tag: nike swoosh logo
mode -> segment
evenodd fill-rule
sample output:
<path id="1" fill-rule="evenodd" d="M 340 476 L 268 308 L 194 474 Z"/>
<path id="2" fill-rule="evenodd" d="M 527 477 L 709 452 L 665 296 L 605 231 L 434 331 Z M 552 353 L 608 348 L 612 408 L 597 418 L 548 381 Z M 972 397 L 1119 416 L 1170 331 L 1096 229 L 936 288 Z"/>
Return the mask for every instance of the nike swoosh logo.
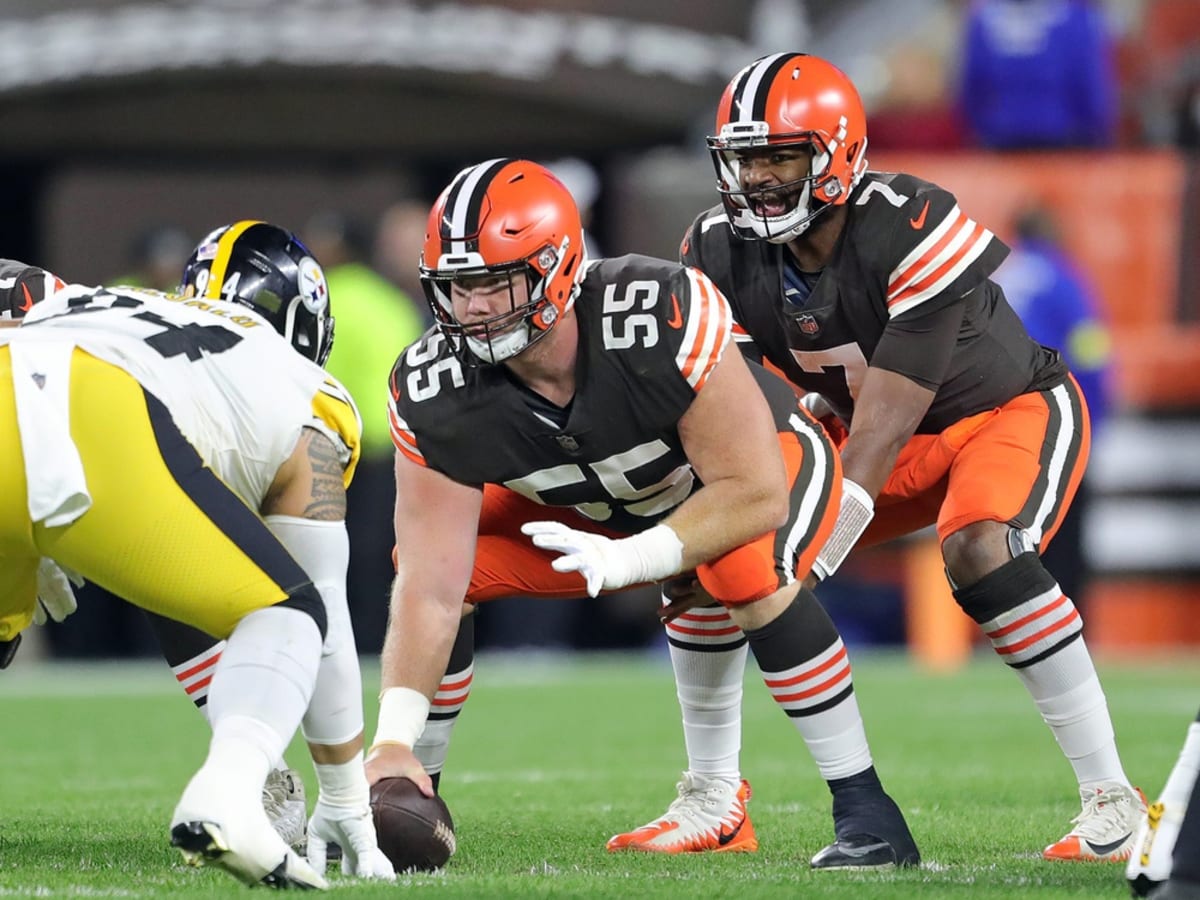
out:
<path id="1" fill-rule="evenodd" d="M 730 832 L 727 833 L 723 825 L 718 837 L 718 846 L 725 846 L 737 837 L 741 830 L 745 821 L 745 817 L 738 822 L 736 827 Z"/>
<path id="2" fill-rule="evenodd" d="M 891 845 L 886 842 L 881 842 L 855 847 L 850 846 L 839 842 L 839 850 L 846 856 L 853 858 L 861 858 L 866 856 L 875 851 L 883 849 L 891 849 Z"/>
<path id="3" fill-rule="evenodd" d="M 910 225 L 915 230 L 921 230 L 924 225 L 929 207 L 930 201 L 927 200 L 918 216 L 910 219 Z"/>
<path id="4" fill-rule="evenodd" d="M 17 308 L 22 312 L 28 312 L 32 307 L 34 303 L 32 296 L 27 285 L 22 284 L 22 288 L 25 298 L 25 304 Z"/>
<path id="5" fill-rule="evenodd" d="M 1131 832 L 1110 843 L 1100 844 L 1093 843 L 1089 840 L 1085 840 L 1086 845 L 1097 855 L 1102 856 L 1107 855 L 1115 852 L 1129 839 Z"/>
<path id="6" fill-rule="evenodd" d="M 667 322 L 668 326 L 674 329 L 678 329 L 682 327 L 683 323 L 679 301 L 673 293 L 671 296 L 672 308 L 672 316 Z"/>

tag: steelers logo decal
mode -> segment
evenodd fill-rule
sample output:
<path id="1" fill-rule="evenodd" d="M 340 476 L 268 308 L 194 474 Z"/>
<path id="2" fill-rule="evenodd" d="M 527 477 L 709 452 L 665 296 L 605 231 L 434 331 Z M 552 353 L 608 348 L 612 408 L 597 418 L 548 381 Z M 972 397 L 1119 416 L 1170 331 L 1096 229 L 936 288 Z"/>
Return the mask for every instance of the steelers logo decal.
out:
<path id="1" fill-rule="evenodd" d="M 313 258 L 305 256 L 298 262 L 298 282 L 302 301 L 307 309 L 312 313 L 317 314 L 324 310 L 329 305 L 329 291 L 322 268 Z"/>

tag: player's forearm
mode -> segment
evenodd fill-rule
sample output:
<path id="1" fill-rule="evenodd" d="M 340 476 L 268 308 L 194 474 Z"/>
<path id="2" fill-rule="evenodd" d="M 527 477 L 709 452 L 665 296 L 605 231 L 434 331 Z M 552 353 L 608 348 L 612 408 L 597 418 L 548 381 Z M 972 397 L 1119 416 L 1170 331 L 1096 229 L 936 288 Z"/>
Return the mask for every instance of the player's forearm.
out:
<path id="1" fill-rule="evenodd" d="M 730 477 L 706 483 L 663 522 L 675 531 L 683 545 L 680 571 L 686 571 L 726 553 L 780 527 L 788 519 L 787 493 L 772 489 L 773 485 L 750 478 Z"/>
<path id="2" fill-rule="evenodd" d="M 407 587 L 399 576 L 394 586 L 388 628 L 381 656 L 381 685 L 379 722 L 371 745 L 399 743 L 412 747 L 424 726 L 430 704 L 447 666 L 461 615 L 462 600 L 453 603 L 448 594 L 440 599 L 430 593 Z"/>
<path id="3" fill-rule="evenodd" d="M 855 407 L 848 438 L 841 451 L 844 478 L 861 486 L 873 499 L 878 496 L 889 476 L 898 454 L 914 433 L 934 398 L 934 392 L 897 373 L 874 367 L 869 367 Z"/>
<path id="4" fill-rule="evenodd" d="M 900 450 L 908 438 L 897 435 L 881 434 L 871 429 L 860 432 L 852 431 L 841 452 L 844 478 L 859 485 L 873 498 L 877 497 L 886 482 Z"/>

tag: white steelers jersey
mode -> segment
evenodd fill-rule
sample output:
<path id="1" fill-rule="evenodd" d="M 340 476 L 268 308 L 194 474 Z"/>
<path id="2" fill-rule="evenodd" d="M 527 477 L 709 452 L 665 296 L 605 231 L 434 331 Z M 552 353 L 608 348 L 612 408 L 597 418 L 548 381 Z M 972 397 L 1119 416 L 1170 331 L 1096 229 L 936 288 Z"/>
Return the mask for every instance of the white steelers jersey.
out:
<path id="1" fill-rule="evenodd" d="M 361 420 L 349 394 L 330 374 L 294 350 L 267 322 L 245 306 L 216 300 L 187 298 L 127 287 L 104 288 L 70 285 L 31 309 L 21 326 L 0 331 L 0 343 L 20 344 L 36 358 L 38 345 L 73 345 L 126 371 L 168 408 L 176 424 L 212 469 L 248 504 L 258 509 L 281 465 L 289 458 L 304 426 L 314 428 L 329 436 L 339 450 L 348 485 L 360 453 Z"/>

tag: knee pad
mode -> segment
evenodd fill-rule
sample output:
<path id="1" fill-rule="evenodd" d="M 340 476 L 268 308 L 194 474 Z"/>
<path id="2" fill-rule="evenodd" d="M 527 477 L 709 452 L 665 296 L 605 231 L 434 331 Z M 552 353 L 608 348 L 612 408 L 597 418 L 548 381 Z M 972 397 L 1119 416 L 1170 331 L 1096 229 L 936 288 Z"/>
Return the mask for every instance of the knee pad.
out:
<path id="1" fill-rule="evenodd" d="M 953 594 L 962 610 L 979 624 L 988 622 L 1029 600 L 1053 588 L 1056 582 L 1042 564 L 1036 552 L 1028 549 L 968 587 L 954 589 Z"/>

